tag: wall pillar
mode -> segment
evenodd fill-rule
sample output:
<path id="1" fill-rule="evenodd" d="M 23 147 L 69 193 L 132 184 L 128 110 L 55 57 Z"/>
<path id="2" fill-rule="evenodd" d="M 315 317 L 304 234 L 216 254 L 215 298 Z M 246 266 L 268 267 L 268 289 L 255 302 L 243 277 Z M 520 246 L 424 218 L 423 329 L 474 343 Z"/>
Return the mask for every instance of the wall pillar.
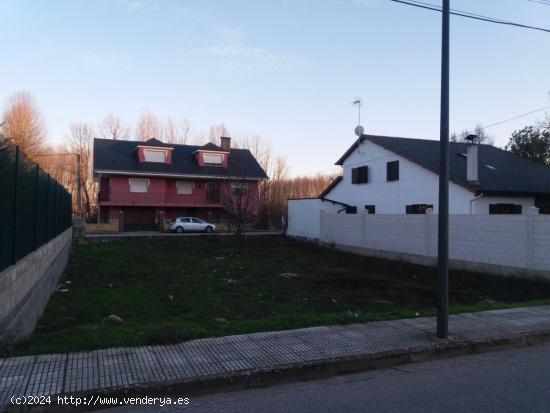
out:
<path id="1" fill-rule="evenodd" d="M 73 224 L 73 238 L 79 238 L 83 237 L 85 230 L 85 222 L 84 218 L 78 216 L 74 216 L 72 220 Z"/>
<path id="2" fill-rule="evenodd" d="M 433 226 L 432 222 L 434 221 L 435 216 L 432 208 L 427 208 L 425 215 L 424 238 L 424 254 L 427 256 L 433 256 L 434 254 L 432 251 L 432 245 L 434 245 L 434 236 L 437 230 Z"/>
<path id="3" fill-rule="evenodd" d="M 164 229 L 165 221 L 165 212 L 161 210 L 158 215 L 158 225 L 159 231 L 164 232 L 165 228 Z"/>
<path id="4" fill-rule="evenodd" d="M 529 207 L 526 209 L 527 221 L 527 226 L 526 241 L 527 243 L 526 248 L 527 252 L 526 259 L 526 268 L 534 268 L 535 256 L 535 221 L 536 217 L 539 213 L 539 208 L 535 207 Z"/>

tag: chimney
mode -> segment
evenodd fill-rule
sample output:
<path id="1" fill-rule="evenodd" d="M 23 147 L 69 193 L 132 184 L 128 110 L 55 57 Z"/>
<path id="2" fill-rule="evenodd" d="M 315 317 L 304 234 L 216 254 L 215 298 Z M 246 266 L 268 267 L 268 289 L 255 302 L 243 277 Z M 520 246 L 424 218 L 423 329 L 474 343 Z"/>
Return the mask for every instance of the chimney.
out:
<path id="1" fill-rule="evenodd" d="M 221 148 L 226 151 L 229 152 L 231 149 L 231 138 L 229 137 L 223 137 L 223 136 L 219 139 L 221 139 Z"/>
<path id="2" fill-rule="evenodd" d="M 467 142 L 467 181 L 474 185 L 479 185 L 479 178 L 478 174 L 479 166 L 478 155 L 479 147 L 478 142 L 477 144 L 478 139 L 477 135 L 469 135 L 465 138 Z"/>

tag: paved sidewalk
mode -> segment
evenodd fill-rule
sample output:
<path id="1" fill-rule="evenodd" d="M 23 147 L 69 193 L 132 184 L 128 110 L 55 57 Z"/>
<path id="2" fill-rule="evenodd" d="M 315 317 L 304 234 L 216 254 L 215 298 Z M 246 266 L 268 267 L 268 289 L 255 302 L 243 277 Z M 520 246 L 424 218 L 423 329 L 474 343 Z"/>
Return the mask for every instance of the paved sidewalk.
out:
<path id="1" fill-rule="evenodd" d="M 84 238 L 122 238 L 145 237 L 178 237 L 201 236 L 228 236 L 235 235 L 235 233 L 230 231 L 218 231 L 209 233 L 199 232 L 190 232 L 178 233 L 154 231 L 131 231 L 127 232 L 97 233 L 85 233 Z M 278 230 L 259 230 L 257 231 L 250 231 L 245 233 L 245 236 L 281 235 L 283 233 Z"/>
<path id="2" fill-rule="evenodd" d="M 438 356 L 470 353 L 498 346 L 516 346 L 529 345 L 550 337 L 550 305 L 462 314 L 450 317 L 450 340 L 434 339 L 435 319 L 431 317 L 338 326 L 315 327 L 294 330 L 195 340 L 175 345 L 109 349 L 87 352 L 34 356 L 0 359 L 0 409 L 10 407 L 11 396 L 69 394 L 86 396 L 102 394 L 107 395 L 153 395 L 177 391 L 186 396 L 202 392 L 262 386 L 277 382 L 316 378 L 398 364 Z"/>

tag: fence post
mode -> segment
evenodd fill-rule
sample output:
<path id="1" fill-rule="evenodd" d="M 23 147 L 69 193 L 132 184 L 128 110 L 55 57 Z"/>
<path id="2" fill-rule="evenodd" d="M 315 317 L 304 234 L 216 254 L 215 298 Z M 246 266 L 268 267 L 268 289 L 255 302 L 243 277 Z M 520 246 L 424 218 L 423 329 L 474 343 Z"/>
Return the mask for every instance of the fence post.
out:
<path id="1" fill-rule="evenodd" d="M 34 186 L 34 192 L 33 215 L 33 250 L 36 250 L 37 246 L 37 235 L 38 221 L 37 216 L 38 210 L 37 206 L 38 202 L 38 196 L 39 192 L 38 188 L 39 180 L 39 168 L 38 164 L 35 165 Z"/>
<path id="2" fill-rule="evenodd" d="M 18 184 L 19 166 L 20 150 L 18 145 L 16 145 L 15 159 L 14 168 L 14 186 L 13 193 L 12 214 L 13 218 L 12 239 L 12 255 L 11 264 L 16 264 L 16 246 L 17 224 L 17 211 L 18 207 L 17 203 L 18 193 Z"/>
<path id="3" fill-rule="evenodd" d="M 45 201 L 45 212 L 44 214 L 46 223 L 45 228 L 45 232 L 43 235 L 43 242 L 45 243 L 49 239 L 49 235 L 50 231 L 49 232 L 50 224 L 50 211 L 49 207 L 50 185 L 50 176 L 51 175 L 47 174 L 46 188 Z"/>

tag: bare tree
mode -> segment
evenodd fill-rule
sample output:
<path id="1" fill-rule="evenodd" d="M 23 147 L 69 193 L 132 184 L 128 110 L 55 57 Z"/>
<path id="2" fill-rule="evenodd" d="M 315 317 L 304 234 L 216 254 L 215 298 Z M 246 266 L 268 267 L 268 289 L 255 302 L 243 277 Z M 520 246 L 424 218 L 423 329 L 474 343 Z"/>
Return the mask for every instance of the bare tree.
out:
<path id="1" fill-rule="evenodd" d="M 217 144 L 219 144 L 221 136 L 229 136 L 230 133 L 228 128 L 227 128 L 223 122 L 220 123 L 212 126 L 211 125 L 209 132 L 209 138 L 210 142 Z"/>
<path id="2" fill-rule="evenodd" d="M 210 140 L 207 133 L 206 132 L 201 130 L 193 134 L 192 133 L 192 137 L 191 141 L 193 145 L 196 145 L 201 146 L 209 142 Z"/>
<path id="3" fill-rule="evenodd" d="M 258 195 L 256 191 L 251 190 L 246 182 L 236 181 L 226 181 L 222 187 L 220 198 L 221 203 L 229 219 L 233 231 L 238 235 L 242 235 L 258 221 L 257 199 Z"/>
<path id="4" fill-rule="evenodd" d="M 164 128 L 165 142 L 172 144 L 186 144 L 190 138 L 192 134 L 192 126 L 189 120 L 185 119 L 178 123 L 169 117 L 166 120 Z"/>
<path id="5" fill-rule="evenodd" d="M 33 96 L 29 92 L 24 91 L 13 94 L 8 100 L 8 107 L 4 112 L 2 120 L 3 124 L 2 129 L 3 134 L 10 140 L 17 145 L 30 157 L 34 154 L 41 153 L 45 148 L 46 128 L 42 116 Z"/>
<path id="6" fill-rule="evenodd" d="M 163 127 L 157 116 L 149 111 L 145 111 L 141 116 L 138 121 L 136 132 L 139 141 L 145 141 L 149 139 L 154 138 L 161 140 L 163 139 Z"/>
<path id="7" fill-rule="evenodd" d="M 70 136 L 68 140 L 68 149 L 69 151 L 80 155 L 80 174 L 81 180 L 80 184 L 84 198 L 84 204 L 87 218 L 92 215 L 92 200 L 94 200 L 97 189 L 97 185 L 93 182 L 92 175 L 92 165 L 93 141 L 95 137 L 95 132 L 90 124 L 83 123 L 73 123 L 70 127 Z M 75 181 L 75 186 L 79 184 Z M 77 193 L 76 190 L 72 192 Z"/>
<path id="8" fill-rule="evenodd" d="M 486 131 L 481 124 L 478 123 L 472 130 L 466 129 L 459 133 L 455 132 L 451 134 L 450 139 L 451 142 L 465 142 L 466 140 L 465 138 L 470 135 L 477 135 L 479 142 L 483 144 L 494 145 L 494 140 L 493 136 L 489 135 Z"/>
<path id="9" fill-rule="evenodd" d="M 100 136 L 105 139 L 111 139 L 115 140 L 120 139 L 129 139 L 131 134 L 130 128 L 124 125 L 121 119 L 111 114 L 109 114 L 99 123 L 98 127 L 98 131 Z"/>

